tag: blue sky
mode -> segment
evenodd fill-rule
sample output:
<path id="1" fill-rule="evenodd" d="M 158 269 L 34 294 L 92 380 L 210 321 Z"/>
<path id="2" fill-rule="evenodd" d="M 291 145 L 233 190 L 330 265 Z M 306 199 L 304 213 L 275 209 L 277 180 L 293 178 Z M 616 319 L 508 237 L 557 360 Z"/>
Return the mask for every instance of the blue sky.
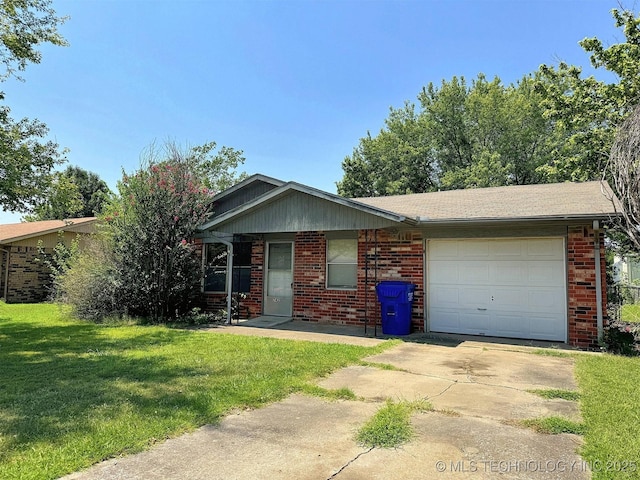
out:
<path id="1" fill-rule="evenodd" d="M 423 86 L 456 76 L 472 79 L 480 72 L 511 84 L 543 63 L 556 64 L 561 60 L 588 68 L 588 57 L 577 43 L 585 37 L 597 36 L 607 44 L 623 41 L 623 33 L 615 27 L 609 11 L 619 5 L 616 0 L 546 1 L 508 0 L 325 1 L 53 0 L 57 13 L 71 17 L 60 29 L 71 45 L 67 48 L 44 46 L 42 64 L 29 66 L 23 75 L 25 82 L 10 80 L 0 85 L 14 118 L 37 118 L 48 125 L 51 138 L 69 149 L 68 163 L 98 173 L 113 189 L 123 170 L 133 172 L 139 165 L 141 153 L 149 144 L 170 139 L 182 144 L 196 145 L 211 141 L 245 151 L 246 162 L 241 170 L 299 182 L 331 192 L 342 175 L 341 163 L 369 130 L 374 134 L 382 128 L 390 108 L 414 100 Z M 1 214 L 0 223 L 19 221 L 20 215 Z"/>

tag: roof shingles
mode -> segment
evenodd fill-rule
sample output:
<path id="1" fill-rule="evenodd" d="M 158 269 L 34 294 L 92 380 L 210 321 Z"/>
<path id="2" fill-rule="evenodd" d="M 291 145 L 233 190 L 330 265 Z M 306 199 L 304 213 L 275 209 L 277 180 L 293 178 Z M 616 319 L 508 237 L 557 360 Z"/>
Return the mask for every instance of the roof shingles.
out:
<path id="1" fill-rule="evenodd" d="M 0 225 L 0 244 L 3 244 L 45 234 L 62 230 L 66 230 L 89 224 L 96 221 L 96 217 L 86 217 L 82 218 L 74 218 L 62 220 L 50 220 L 9 224 Z"/>
<path id="2" fill-rule="evenodd" d="M 617 213 L 612 202 L 613 194 L 606 182 L 592 181 L 580 183 L 561 183 L 455 190 L 381 197 L 354 198 L 355 201 L 427 222 L 490 220 L 505 220 L 555 218 L 573 218 L 606 217 Z"/>

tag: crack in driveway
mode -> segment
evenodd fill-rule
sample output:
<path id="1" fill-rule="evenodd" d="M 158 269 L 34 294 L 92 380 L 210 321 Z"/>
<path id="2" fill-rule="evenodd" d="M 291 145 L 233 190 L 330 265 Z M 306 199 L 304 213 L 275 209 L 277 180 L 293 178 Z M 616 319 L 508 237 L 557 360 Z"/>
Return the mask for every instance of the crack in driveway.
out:
<path id="1" fill-rule="evenodd" d="M 336 478 L 339 474 L 356 461 L 362 456 L 371 452 L 375 447 L 370 447 L 369 449 L 363 452 L 361 452 L 352 459 L 350 460 L 345 464 L 337 471 L 329 477 L 326 479 L 329 480 Z"/>

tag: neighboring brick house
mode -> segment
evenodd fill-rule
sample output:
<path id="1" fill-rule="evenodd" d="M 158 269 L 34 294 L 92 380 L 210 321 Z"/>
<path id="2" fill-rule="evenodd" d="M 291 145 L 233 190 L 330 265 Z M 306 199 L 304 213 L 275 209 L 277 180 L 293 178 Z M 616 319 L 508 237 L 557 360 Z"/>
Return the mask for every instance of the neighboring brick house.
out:
<path id="1" fill-rule="evenodd" d="M 615 214 L 610 187 L 599 182 L 549 184 L 461 190 L 385 197 L 348 199 L 299 184 L 256 175 L 216 196 L 215 216 L 202 227 L 204 278 L 203 285 L 209 309 L 224 308 L 229 290 L 247 293 L 243 303 L 252 316 L 269 315 L 340 324 L 361 325 L 380 321 L 380 313 L 374 286 L 382 280 L 408 280 L 416 285 L 412 316 L 413 331 L 453 333 L 557 341 L 583 348 L 596 348 L 606 319 L 605 262 L 602 224 Z M 232 260 L 226 255 L 233 245 Z"/>
<path id="2" fill-rule="evenodd" d="M 40 244 L 46 253 L 51 253 L 56 244 L 62 241 L 67 245 L 79 235 L 86 235 L 94 232 L 96 217 L 87 217 L 62 220 L 52 220 L 0 225 L 0 252 L 1 256 L 0 271 L 0 294 L 7 303 L 22 303 L 39 302 L 45 300 L 48 294 L 47 288 L 50 283 L 49 271 L 42 262 L 38 261 Z"/>

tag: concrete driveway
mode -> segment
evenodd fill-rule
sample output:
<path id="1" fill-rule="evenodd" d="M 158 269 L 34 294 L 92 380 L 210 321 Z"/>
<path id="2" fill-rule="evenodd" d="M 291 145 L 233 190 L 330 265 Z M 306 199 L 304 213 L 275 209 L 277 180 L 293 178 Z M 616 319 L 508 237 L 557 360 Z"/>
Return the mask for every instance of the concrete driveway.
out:
<path id="1" fill-rule="evenodd" d="M 353 366 L 340 370 L 317 383 L 329 389 L 348 387 L 359 397 L 359 401 L 328 401 L 298 394 L 261 409 L 229 415 L 216 426 L 206 426 L 191 434 L 167 441 L 144 453 L 106 461 L 87 470 L 64 477 L 70 480 L 123 479 L 360 479 L 505 478 L 512 479 L 591 478 L 588 469 L 576 452 L 582 439 L 574 435 L 543 435 L 513 425 L 515 420 L 553 415 L 579 419 L 577 403 L 561 400 L 547 400 L 526 391 L 530 389 L 575 389 L 572 359 L 530 354 L 526 348 L 474 342 L 464 342 L 454 347 L 413 343 L 404 343 L 378 355 L 367 358 L 367 362 L 393 365 L 397 370 L 380 369 L 375 366 Z M 354 440 L 355 432 L 389 399 L 428 399 L 436 411 L 413 414 L 412 422 L 416 435 L 411 442 L 397 449 L 370 449 L 359 446 Z"/>

